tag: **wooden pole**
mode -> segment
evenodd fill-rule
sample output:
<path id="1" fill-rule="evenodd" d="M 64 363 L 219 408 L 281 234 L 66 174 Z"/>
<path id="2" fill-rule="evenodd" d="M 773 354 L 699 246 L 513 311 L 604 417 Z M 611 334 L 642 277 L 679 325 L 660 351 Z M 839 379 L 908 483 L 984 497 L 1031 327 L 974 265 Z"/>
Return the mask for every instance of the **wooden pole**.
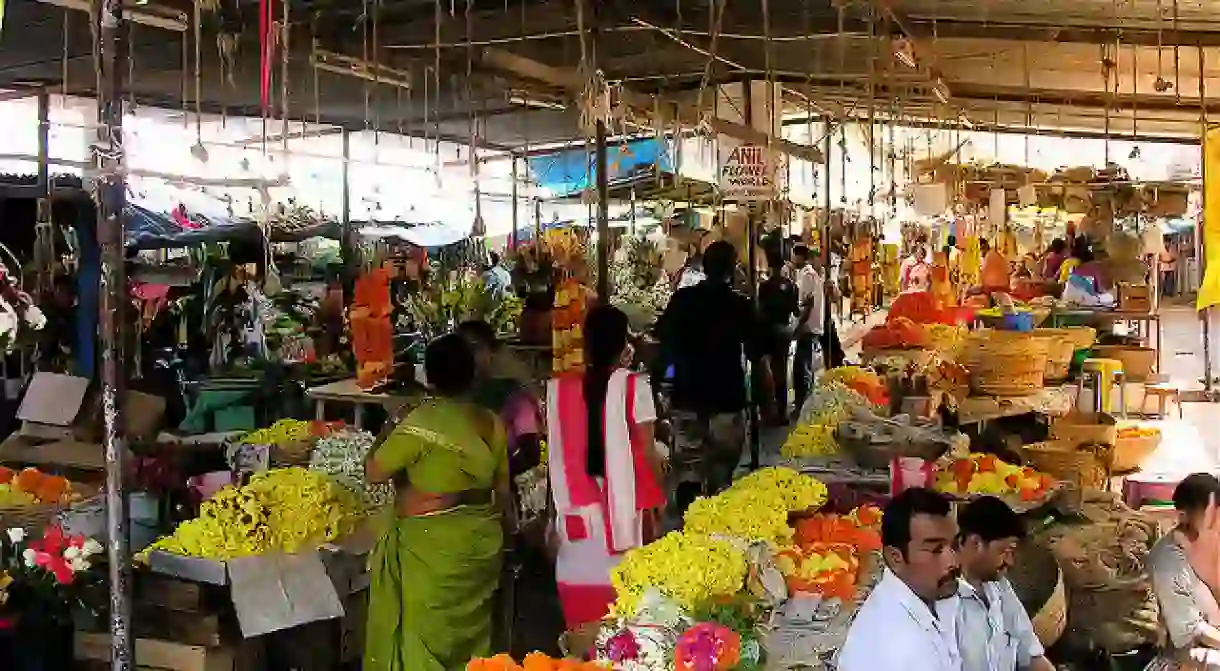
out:
<path id="1" fill-rule="evenodd" d="M 123 110 L 121 94 L 129 57 L 124 38 L 126 32 L 122 0 L 101 0 L 95 4 L 93 39 L 99 85 L 97 91 L 97 137 L 92 149 L 95 173 L 94 188 L 97 210 L 97 233 L 101 256 L 101 284 L 99 314 L 104 449 L 106 466 L 105 491 L 107 514 L 111 666 L 114 671 L 134 670 L 130 593 L 131 561 L 129 549 L 127 502 L 123 482 L 127 449 L 126 428 L 126 371 L 125 367 L 127 294 L 122 213 L 126 204 L 126 187 L 122 130 Z"/>

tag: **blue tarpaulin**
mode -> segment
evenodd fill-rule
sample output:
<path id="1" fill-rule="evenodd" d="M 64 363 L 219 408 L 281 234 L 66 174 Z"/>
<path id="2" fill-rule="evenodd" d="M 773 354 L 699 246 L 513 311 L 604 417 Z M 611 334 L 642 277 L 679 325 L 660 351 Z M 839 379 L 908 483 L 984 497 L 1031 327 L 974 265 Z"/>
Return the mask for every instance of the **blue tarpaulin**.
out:
<path id="1" fill-rule="evenodd" d="M 590 146 L 527 158 L 528 171 L 531 179 L 556 195 L 565 195 L 581 191 L 596 184 L 595 154 L 591 145 Z M 607 147 L 608 180 L 612 181 L 628 177 L 653 168 L 666 172 L 673 172 L 673 162 L 665 143 L 654 138 L 637 140 L 625 143 L 613 144 Z"/>

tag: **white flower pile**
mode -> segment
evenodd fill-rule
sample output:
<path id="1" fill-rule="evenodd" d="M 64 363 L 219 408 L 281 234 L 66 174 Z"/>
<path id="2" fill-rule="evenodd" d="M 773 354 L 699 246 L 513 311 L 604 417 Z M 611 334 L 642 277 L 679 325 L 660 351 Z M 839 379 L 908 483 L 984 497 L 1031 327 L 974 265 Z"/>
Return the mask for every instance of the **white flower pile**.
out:
<path id="1" fill-rule="evenodd" d="M 310 469 L 328 475 L 355 494 L 365 507 L 370 510 L 382 507 L 393 502 L 394 493 L 390 484 L 369 484 L 365 478 L 364 466 L 366 458 L 375 441 L 374 436 L 370 432 L 348 429 L 320 438 L 312 451 L 310 462 Z"/>

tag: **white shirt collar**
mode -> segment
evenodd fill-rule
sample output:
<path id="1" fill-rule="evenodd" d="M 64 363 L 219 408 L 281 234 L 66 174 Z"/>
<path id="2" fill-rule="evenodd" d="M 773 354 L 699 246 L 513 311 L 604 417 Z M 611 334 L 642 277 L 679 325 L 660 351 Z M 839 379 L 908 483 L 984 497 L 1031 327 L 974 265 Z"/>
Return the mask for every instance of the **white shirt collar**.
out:
<path id="1" fill-rule="evenodd" d="M 927 630 L 940 632 L 951 631 L 954 627 L 954 620 L 957 609 L 957 601 L 955 597 L 935 601 L 935 616 L 932 608 L 922 599 L 900 578 L 891 570 L 887 568 L 876 590 L 882 590 L 884 595 L 895 600 L 922 627 Z"/>

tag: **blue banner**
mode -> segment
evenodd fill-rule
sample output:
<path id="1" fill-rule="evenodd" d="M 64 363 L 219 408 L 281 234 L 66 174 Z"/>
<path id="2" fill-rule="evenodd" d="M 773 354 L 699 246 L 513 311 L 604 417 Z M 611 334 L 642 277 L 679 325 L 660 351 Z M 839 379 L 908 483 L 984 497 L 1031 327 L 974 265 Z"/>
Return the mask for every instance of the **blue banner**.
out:
<path id="1" fill-rule="evenodd" d="M 528 173 L 531 179 L 557 196 L 577 193 L 596 184 L 595 153 L 592 144 L 581 147 L 527 158 Z M 654 138 L 611 144 L 607 147 L 608 178 L 610 182 L 631 177 L 641 172 L 656 169 L 665 172 L 673 172 L 673 162 L 665 142 Z"/>

